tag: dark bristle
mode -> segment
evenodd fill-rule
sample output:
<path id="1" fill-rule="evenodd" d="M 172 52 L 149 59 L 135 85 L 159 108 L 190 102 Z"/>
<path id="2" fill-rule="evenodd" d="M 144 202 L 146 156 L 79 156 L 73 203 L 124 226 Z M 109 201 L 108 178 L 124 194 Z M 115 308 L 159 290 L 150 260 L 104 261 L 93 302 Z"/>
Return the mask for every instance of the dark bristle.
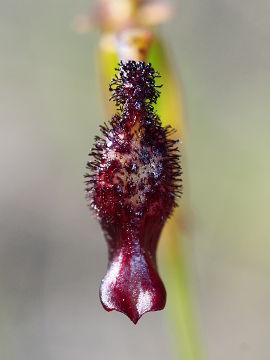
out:
<path id="1" fill-rule="evenodd" d="M 160 95 L 160 92 L 156 89 L 162 87 L 155 84 L 155 79 L 161 76 L 156 72 L 155 72 L 150 63 L 141 62 L 129 61 L 125 63 L 121 61 L 119 65 L 119 72 L 111 82 L 110 86 L 110 90 L 112 94 L 111 97 L 116 103 L 117 106 L 125 104 L 127 100 L 137 103 L 137 107 L 141 103 L 155 103 Z"/>

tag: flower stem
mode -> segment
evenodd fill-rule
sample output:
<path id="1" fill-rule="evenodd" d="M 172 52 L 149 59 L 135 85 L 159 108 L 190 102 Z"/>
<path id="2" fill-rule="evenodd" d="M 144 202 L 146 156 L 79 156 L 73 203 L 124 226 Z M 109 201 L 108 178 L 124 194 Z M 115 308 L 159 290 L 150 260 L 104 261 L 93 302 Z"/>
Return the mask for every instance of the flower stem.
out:
<path id="1" fill-rule="evenodd" d="M 168 225 L 164 232 L 162 248 L 162 264 L 164 272 L 163 276 L 167 290 L 168 296 L 168 308 L 170 320 L 172 328 L 177 359 L 180 358 L 184 360 L 203 360 L 202 347 L 199 339 L 197 325 L 195 320 L 193 299 L 188 271 L 186 261 L 185 251 L 181 244 L 180 233 L 180 229 L 175 229 L 175 219 L 172 219 Z"/>

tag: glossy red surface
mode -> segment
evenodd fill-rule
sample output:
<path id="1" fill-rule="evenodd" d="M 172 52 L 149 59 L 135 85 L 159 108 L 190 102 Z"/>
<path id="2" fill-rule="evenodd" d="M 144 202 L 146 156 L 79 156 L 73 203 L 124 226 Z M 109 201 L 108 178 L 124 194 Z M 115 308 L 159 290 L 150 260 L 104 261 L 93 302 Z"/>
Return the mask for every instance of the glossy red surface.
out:
<path id="1" fill-rule="evenodd" d="M 100 300 L 107 311 L 116 310 L 126 314 L 135 324 L 144 313 L 163 309 L 166 301 L 166 291 L 157 271 L 156 260 L 156 249 L 161 230 L 166 220 L 176 205 L 176 196 L 181 193 L 181 168 L 179 162 L 179 156 L 175 141 L 170 139 L 171 129 L 162 127 L 159 118 L 154 114 L 152 103 L 156 101 L 159 95 L 155 81 L 158 76 L 150 65 L 143 62 L 130 61 L 126 63 L 120 63 L 119 74 L 112 80 L 110 88 L 114 100 L 119 107 L 120 113 L 114 116 L 109 125 L 100 127 L 104 138 L 96 137 L 94 146 L 90 154 L 92 160 L 87 164 L 90 173 L 86 175 L 86 190 L 90 205 L 101 224 L 108 244 L 109 258 L 107 273 L 102 281 L 100 289 Z"/>

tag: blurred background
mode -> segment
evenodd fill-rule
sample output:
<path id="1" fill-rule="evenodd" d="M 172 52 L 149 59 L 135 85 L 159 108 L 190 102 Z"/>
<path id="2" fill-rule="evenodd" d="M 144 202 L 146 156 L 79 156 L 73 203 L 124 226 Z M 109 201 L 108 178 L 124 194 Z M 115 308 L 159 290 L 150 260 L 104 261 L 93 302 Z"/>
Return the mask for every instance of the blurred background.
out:
<path id="1" fill-rule="evenodd" d="M 7 0 L 0 1 L 0 360 L 33 360 L 116 359 L 172 359 L 173 354 L 166 311 L 144 315 L 136 327 L 122 314 L 105 312 L 99 303 L 98 288 L 106 269 L 107 249 L 98 223 L 91 217 L 84 198 L 83 176 L 88 153 L 100 123 L 104 121 L 105 117 L 98 79 L 96 49 L 99 37 L 97 30 L 82 37 L 72 31 L 70 24 L 75 16 L 93 5 L 91 0 Z M 174 20 L 161 28 L 184 89 L 187 115 L 188 143 L 185 152 L 188 170 L 184 181 L 188 183 L 193 229 L 187 247 L 196 300 L 198 319 L 207 360 L 270 360 L 270 263 L 269 222 L 270 130 L 270 0 L 251 1 L 229 0 L 175 0 L 178 14 Z"/>

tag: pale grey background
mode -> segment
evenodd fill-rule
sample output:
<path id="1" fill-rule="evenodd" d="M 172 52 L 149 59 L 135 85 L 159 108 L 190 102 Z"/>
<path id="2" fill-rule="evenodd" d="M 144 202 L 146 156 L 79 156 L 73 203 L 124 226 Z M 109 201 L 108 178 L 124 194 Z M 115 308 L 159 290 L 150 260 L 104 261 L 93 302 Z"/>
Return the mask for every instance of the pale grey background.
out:
<path id="1" fill-rule="evenodd" d="M 95 52 L 98 36 L 97 31 L 82 37 L 72 32 L 70 24 L 74 16 L 90 7 L 93 1 L 49 0 L 0 0 L 0 360 L 49 360 L 130 359 L 172 359 L 171 343 L 165 312 L 145 315 L 136 327 L 120 314 L 103 312 L 97 294 L 100 280 L 106 268 L 106 247 L 99 226 L 91 217 L 85 204 L 82 177 L 88 152 L 98 125 L 104 118 L 98 87 Z M 188 246 L 200 321 L 208 360 L 270 360 L 270 312 L 269 211 L 270 193 L 269 189 L 270 41 L 270 2 L 266 0 L 183 0 L 176 2 L 180 13 L 175 21 L 163 27 L 164 35 L 168 40 L 176 68 L 181 75 L 185 91 L 188 119 L 189 141 L 187 153 L 191 203 L 194 220 L 193 236 Z"/>

